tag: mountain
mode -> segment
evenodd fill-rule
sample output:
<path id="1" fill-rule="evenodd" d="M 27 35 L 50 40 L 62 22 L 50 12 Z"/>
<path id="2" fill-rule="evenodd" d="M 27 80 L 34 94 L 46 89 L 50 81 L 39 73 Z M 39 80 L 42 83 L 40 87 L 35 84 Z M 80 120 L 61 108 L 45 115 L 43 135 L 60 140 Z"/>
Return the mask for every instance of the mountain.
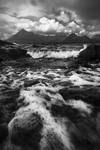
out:
<path id="1" fill-rule="evenodd" d="M 9 38 L 7 41 L 16 43 L 20 44 L 33 43 L 39 43 L 44 42 L 44 40 L 45 36 L 43 39 L 43 36 L 35 34 L 32 32 L 27 32 L 27 31 L 23 29 L 16 34 Z"/>
<path id="2" fill-rule="evenodd" d="M 100 40 L 100 34 L 97 34 L 91 37 L 93 38 L 91 39 L 95 39 Z"/>
<path id="3" fill-rule="evenodd" d="M 51 36 L 51 39 L 49 39 L 49 43 L 62 43 L 65 39 L 67 37 L 64 33 L 63 35 L 59 35 Z M 50 36 L 49 35 L 49 37 L 50 37 Z"/>
<path id="4" fill-rule="evenodd" d="M 70 43 L 91 43 L 91 39 L 89 37 L 85 36 L 78 36 L 74 33 L 73 33 L 69 35 L 64 41 L 65 44 Z"/>
<path id="5" fill-rule="evenodd" d="M 40 43 L 38 44 L 51 43 L 58 43 L 63 41 L 66 37 L 65 35 L 61 36 L 62 35 L 51 36 L 47 36 L 36 34 L 32 33 L 34 32 L 29 32 L 23 29 L 16 34 L 11 37 L 6 41 L 11 42 L 17 43 L 20 44 L 24 43 L 23 44 L 31 43 L 33 44 L 37 44 Z"/>
<path id="6" fill-rule="evenodd" d="M 20 31 L 19 32 L 8 39 L 6 41 L 19 44 L 55 44 L 60 43 L 69 44 L 73 44 L 78 43 L 76 44 L 82 43 L 80 44 L 87 43 L 96 43 L 100 42 L 98 39 L 93 38 L 91 39 L 87 36 L 78 36 L 74 33 L 73 33 L 68 36 L 67 36 L 64 34 L 60 35 L 60 34 L 53 36 L 47 36 L 36 34 L 32 32 L 29 32 L 23 29 Z"/>
<path id="7" fill-rule="evenodd" d="M 95 43 L 100 43 L 100 34 L 95 34 L 97 35 L 92 36 L 91 40 Z"/>

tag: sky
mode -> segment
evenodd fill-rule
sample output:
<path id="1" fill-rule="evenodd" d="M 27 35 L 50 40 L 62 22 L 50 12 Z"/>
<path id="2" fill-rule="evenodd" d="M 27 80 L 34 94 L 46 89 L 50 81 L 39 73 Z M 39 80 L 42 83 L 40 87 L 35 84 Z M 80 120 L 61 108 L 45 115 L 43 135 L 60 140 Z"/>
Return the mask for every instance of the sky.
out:
<path id="1" fill-rule="evenodd" d="M 0 39 L 4 40 L 15 34 L 22 29 L 24 29 L 28 31 L 33 32 L 37 34 L 49 35 L 64 34 L 68 35 L 72 33 L 75 33 L 79 35 L 85 35 L 92 36 L 96 34 L 100 34 L 100 0 L 0 0 Z"/>

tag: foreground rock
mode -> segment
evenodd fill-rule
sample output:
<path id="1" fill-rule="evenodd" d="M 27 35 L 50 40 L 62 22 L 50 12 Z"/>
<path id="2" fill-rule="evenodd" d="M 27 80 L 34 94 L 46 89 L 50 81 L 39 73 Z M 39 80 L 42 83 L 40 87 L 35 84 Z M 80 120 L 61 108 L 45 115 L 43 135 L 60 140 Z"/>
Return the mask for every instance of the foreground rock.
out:
<path id="1" fill-rule="evenodd" d="M 59 92 L 63 97 L 65 100 L 66 101 L 70 99 L 80 100 L 80 99 L 85 102 L 89 104 L 93 104 L 92 105 L 97 107 L 100 106 L 100 91 L 99 87 L 94 87 L 96 88 L 92 87 L 86 87 L 82 88 L 78 87 L 71 87 L 73 88 L 69 87 L 71 88 L 65 88 L 60 90 Z"/>
<path id="2" fill-rule="evenodd" d="M 78 58 L 80 58 L 84 60 L 93 60 L 100 59 L 100 45 L 89 45 L 86 49 L 81 52 L 80 53 Z"/>
<path id="3" fill-rule="evenodd" d="M 0 40 L 0 46 L 8 45 L 12 45 L 12 43 L 5 41 Z"/>
<path id="4" fill-rule="evenodd" d="M 39 147 L 39 143 L 41 138 L 41 134 L 40 134 L 42 127 L 42 123 L 40 118 L 38 115 L 31 113 L 32 114 L 28 113 L 25 114 L 24 112 L 24 114 L 20 116 L 13 119 L 8 126 L 9 128 L 11 142 L 16 145 L 18 145 L 24 147 L 28 147 L 26 146 L 33 147 L 34 150 L 37 150 Z"/>
<path id="5" fill-rule="evenodd" d="M 39 80 L 37 79 L 35 80 L 28 80 L 27 82 L 27 79 L 24 83 L 24 86 L 27 87 L 35 85 L 39 83 Z"/>
<path id="6" fill-rule="evenodd" d="M 8 49 L 4 48 L 0 48 L 0 62 L 2 62 L 4 60 L 15 60 L 21 58 L 29 57 L 31 56 L 27 55 L 27 51 L 19 48 L 10 48 Z"/>

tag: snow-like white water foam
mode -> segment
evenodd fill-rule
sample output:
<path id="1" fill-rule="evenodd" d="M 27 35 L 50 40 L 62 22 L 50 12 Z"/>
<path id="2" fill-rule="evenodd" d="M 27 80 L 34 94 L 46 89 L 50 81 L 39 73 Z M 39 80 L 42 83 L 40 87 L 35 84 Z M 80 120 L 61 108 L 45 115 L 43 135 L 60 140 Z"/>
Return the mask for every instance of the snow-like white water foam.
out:
<path id="1" fill-rule="evenodd" d="M 42 57 L 47 58 L 66 58 L 73 57 L 77 57 L 79 53 L 79 51 L 71 50 L 73 51 L 57 51 L 59 52 L 53 51 L 47 51 L 43 52 L 45 51 L 40 52 L 42 51 L 37 52 L 33 52 L 31 51 L 32 52 L 28 51 L 28 55 L 29 54 L 34 58 L 44 58 Z"/>
<path id="2" fill-rule="evenodd" d="M 77 57 L 79 53 L 79 51 L 71 50 L 73 51 L 64 51 L 66 52 L 62 51 L 56 52 L 51 52 L 51 54 L 46 57 L 51 58 L 66 58 L 73 57 Z"/>
<path id="3" fill-rule="evenodd" d="M 71 76 L 70 76 L 68 80 L 70 80 L 75 86 L 88 85 L 92 85 L 97 86 L 95 85 L 100 85 L 100 83 L 96 82 L 91 81 L 93 82 L 89 81 L 88 82 L 85 78 L 84 80 L 84 76 L 82 79 L 82 76 L 73 71 Z"/>
<path id="4" fill-rule="evenodd" d="M 79 52 L 81 52 L 87 48 L 88 46 L 88 44 L 83 44 L 83 48 L 79 50 L 81 51 Z"/>
<path id="5" fill-rule="evenodd" d="M 73 146 L 70 140 L 70 136 L 68 132 L 68 130 L 65 124 L 65 123 L 67 120 L 63 118 L 57 118 L 53 116 L 52 115 L 50 111 L 51 105 L 53 104 L 57 104 L 59 100 L 62 103 L 64 103 L 64 101 L 62 97 L 58 92 L 57 88 L 43 86 L 39 85 L 40 86 L 36 85 L 38 86 L 33 86 L 26 89 L 27 90 L 23 89 L 21 91 L 19 100 L 24 98 L 24 103 L 28 103 L 28 106 L 24 107 L 21 107 L 17 112 L 15 116 L 15 118 L 19 117 L 28 112 L 29 113 L 34 113 L 39 115 L 40 116 L 43 123 L 42 137 L 40 144 L 41 148 L 41 150 L 44 150 L 48 144 L 48 139 L 49 137 L 48 135 L 49 131 L 52 135 L 56 135 L 60 142 L 63 143 L 64 147 L 64 149 L 72 150 L 73 148 Z M 12 129 L 13 122 L 14 118 L 8 125 L 9 131 Z M 50 97 L 50 101 L 48 101 L 45 99 L 45 95 L 48 95 Z M 49 109 L 46 109 L 46 107 L 49 107 Z"/>
<path id="6" fill-rule="evenodd" d="M 41 49 L 38 50 L 37 48 L 37 51 L 35 51 L 31 49 L 27 51 L 27 54 L 31 55 L 33 58 L 63 58 L 61 59 L 72 57 L 77 57 L 81 51 L 83 51 L 85 48 L 86 50 L 87 44 L 84 44 L 82 49 L 78 50 L 77 48 L 73 49 L 70 49 L 70 47 L 67 47 L 67 51 L 65 46 L 64 50 L 65 48 L 64 52 L 62 47 L 57 47 L 59 48 L 55 51 L 51 51 L 49 47 L 49 49 L 45 48 L 47 49 L 44 51 Z"/>
<path id="7" fill-rule="evenodd" d="M 68 104 L 73 107 L 79 109 L 77 110 L 83 111 L 89 114 L 92 112 L 92 108 L 93 108 L 91 105 L 84 102 L 80 100 L 69 100 Z"/>
<path id="8" fill-rule="evenodd" d="M 42 51 L 36 52 L 29 51 L 26 53 L 30 55 L 34 58 L 42 58 L 47 56 L 49 52 L 42 52 L 44 51 L 40 52 Z"/>
<path id="9" fill-rule="evenodd" d="M 13 124 L 13 120 L 20 117 L 21 116 L 22 118 L 24 114 L 27 114 L 34 113 L 39 115 L 41 119 L 43 124 L 43 128 L 41 133 L 42 137 L 40 144 L 41 149 L 39 150 L 44 150 L 48 144 L 49 134 L 50 133 L 53 135 L 49 138 L 52 138 L 57 137 L 64 147 L 63 149 L 66 150 L 74 150 L 73 145 L 71 142 L 70 131 L 69 133 L 68 128 L 66 124 L 70 122 L 70 120 L 66 117 L 68 116 L 64 117 L 56 116 L 58 117 L 53 116 L 52 110 L 51 107 L 55 104 L 61 106 L 65 105 L 69 105 L 73 108 L 74 108 L 78 109 L 79 113 L 83 115 L 88 114 L 90 115 L 93 109 L 91 105 L 84 102 L 80 100 L 69 100 L 67 103 L 63 98 L 58 92 L 61 87 L 59 85 L 59 81 L 62 82 L 71 81 L 73 84 L 78 86 L 83 85 L 98 85 L 97 82 L 90 82 L 85 80 L 82 75 L 86 70 L 87 73 L 87 68 L 83 68 L 80 72 L 84 70 L 81 75 L 73 71 L 67 75 L 64 74 L 64 70 L 60 69 L 43 69 L 35 71 L 30 70 L 24 71 L 25 72 L 19 74 L 20 78 L 19 82 L 18 79 L 14 80 L 12 87 L 14 87 L 18 85 L 23 83 L 24 85 L 23 79 L 22 81 L 23 78 L 29 80 L 37 79 L 41 80 L 41 81 L 35 85 L 27 87 L 22 86 L 22 88 L 20 92 L 20 96 L 18 100 L 19 104 L 21 99 L 22 103 L 26 105 L 21 106 L 17 112 L 16 113 L 14 118 L 10 122 L 8 126 L 9 131 L 11 131 Z M 53 81 L 51 82 L 50 83 L 48 79 L 50 75 L 54 79 L 49 79 Z M 57 80 L 57 86 L 52 84 L 52 82 L 56 82 Z M 91 73 L 91 69 L 88 69 L 89 73 Z M 42 81 L 46 82 L 46 84 L 45 85 Z M 95 74 L 94 73 L 93 71 L 91 75 Z M 12 74 L 8 74 L 9 76 Z M 87 74 L 84 75 L 87 76 Z"/>

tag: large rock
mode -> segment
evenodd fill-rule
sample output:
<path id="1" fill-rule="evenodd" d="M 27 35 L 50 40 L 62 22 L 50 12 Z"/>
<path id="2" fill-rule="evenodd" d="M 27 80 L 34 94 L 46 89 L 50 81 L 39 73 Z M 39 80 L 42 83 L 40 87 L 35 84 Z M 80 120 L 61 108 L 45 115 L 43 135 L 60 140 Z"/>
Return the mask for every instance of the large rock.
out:
<path id="1" fill-rule="evenodd" d="M 10 49 L 8 53 L 8 56 L 12 59 L 16 59 L 29 56 L 28 54 L 27 56 L 27 51 L 19 48 L 15 49 Z"/>
<path id="2" fill-rule="evenodd" d="M 99 87 L 94 87 L 96 88 L 92 87 L 88 88 L 90 87 L 79 88 L 81 87 L 72 87 L 70 88 L 64 88 L 59 90 L 59 92 L 65 100 L 66 101 L 68 101 L 70 99 L 81 100 L 85 102 L 93 105 L 94 106 L 99 107 L 100 105 L 100 91 Z"/>
<path id="3" fill-rule="evenodd" d="M 24 81 L 24 86 L 27 87 L 35 85 L 39 83 L 39 80 L 37 79 L 35 80 L 28 80 Z"/>
<path id="4" fill-rule="evenodd" d="M 8 45 L 12 45 L 12 43 L 5 41 L 0 40 L 0 46 Z"/>
<path id="5" fill-rule="evenodd" d="M 27 51 L 19 48 L 12 48 L 14 49 L 10 48 L 8 50 L 5 48 L 1 48 L 0 51 L 0 61 L 7 60 L 15 60 L 21 58 L 25 57 L 23 58 L 28 57 L 29 57 L 31 56 L 27 54 Z"/>
<path id="6" fill-rule="evenodd" d="M 37 114 L 31 113 L 28 113 L 24 114 L 20 116 L 16 117 L 9 123 L 8 127 L 9 131 L 9 135 L 12 143 L 15 145 L 19 146 L 24 147 L 28 146 L 33 148 L 34 150 L 38 150 L 39 146 L 39 143 L 42 137 L 41 134 L 42 126 L 43 128 L 42 122 L 40 118 Z"/>
<path id="7" fill-rule="evenodd" d="M 91 60 L 100 59 L 100 45 L 89 45 L 86 49 L 81 52 L 80 51 L 79 58 L 81 58 L 87 60 Z"/>

